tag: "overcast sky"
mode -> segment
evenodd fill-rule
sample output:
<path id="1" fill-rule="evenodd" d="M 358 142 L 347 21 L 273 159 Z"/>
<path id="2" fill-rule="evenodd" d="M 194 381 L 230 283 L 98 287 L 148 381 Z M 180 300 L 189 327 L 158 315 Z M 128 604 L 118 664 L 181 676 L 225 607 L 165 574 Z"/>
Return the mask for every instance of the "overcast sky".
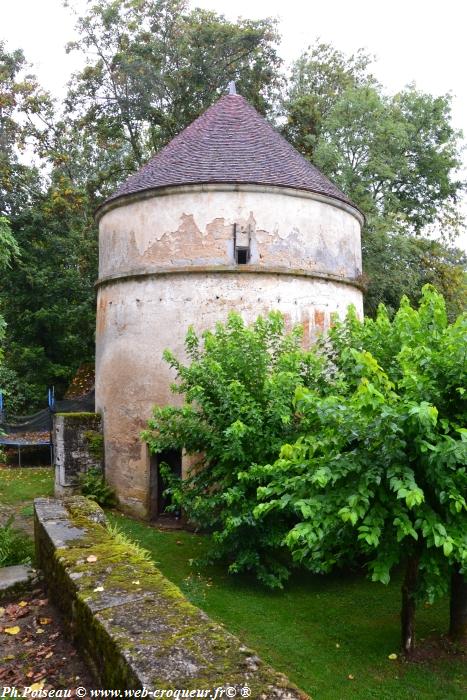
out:
<path id="1" fill-rule="evenodd" d="M 453 93 L 453 124 L 467 133 L 467 43 L 466 39 L 467 5 L 463 0 L 446 0 L 435 2 L 431 0 L 394 0 L 385 3 L 368 0 L 332 0 L 316 2 L 303 0 L 192 0 L 191 5 L 214 10 L 234 19 L 238 17 L 257 18 L 274 15 L 280 19 L 280 32 L 283 38 L 280 53 L 288 63 L 318 37 L 349 54 L 362 46 L 377 57 L 377 62 L 373 72 L 390 92 L 394 92 L 411 82 L 415 82 L 418 88 L 434 94 Z M 6 39 L 8 48 L 22 48 L 44 87 L 56 95 L 63 95 L 70 73 L 79 67 L 81 59 L 78 54 L 65 55 L 63 46 L 74 37 L 74 20 L 69 9 L 62 8 L 62 0 L 0 0 L 0 38 Z M 86 0 L 71 0 L 76 5 L 84 5 Z"/>

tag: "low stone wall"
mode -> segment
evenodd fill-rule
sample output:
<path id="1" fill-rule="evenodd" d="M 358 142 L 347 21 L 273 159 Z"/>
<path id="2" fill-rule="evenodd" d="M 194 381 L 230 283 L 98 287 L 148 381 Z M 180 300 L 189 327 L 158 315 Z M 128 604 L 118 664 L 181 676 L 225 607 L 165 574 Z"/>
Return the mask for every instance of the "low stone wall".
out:
<path id="1" fill-rule="evenodd" d="M 72 495 L 79 492 L 80 482 L 80 476 L 92 467 L 103 468 L 103 438 L 101 428 L 101 418 L 97 413 L 82 413 L 58 413 L 54 415 L 53 436 L 53 441 L 55 460 L 55 495 L 59 497 Z"/>
<path id="2" fill-rule="evenodd" d="M 290 683 L 286 677 L 267 666 L 237 639 L 186 600 L 178 588 L 162 576 L 142 550 L 120 535 L 108 531 L 102 510 L 94 503 L 82 497 L 75 497 L 61 501 L 53 499 L 35 499 L 35 526 L 37 558 L 54 601 L 63 611 L 72 633 L 102 688 L 125 690 L 211 690 L 213 696 L 228 698 L 227 687 L 236 689 L 237 696 L 258 699 L 307 700 L 308 696 Z"/>

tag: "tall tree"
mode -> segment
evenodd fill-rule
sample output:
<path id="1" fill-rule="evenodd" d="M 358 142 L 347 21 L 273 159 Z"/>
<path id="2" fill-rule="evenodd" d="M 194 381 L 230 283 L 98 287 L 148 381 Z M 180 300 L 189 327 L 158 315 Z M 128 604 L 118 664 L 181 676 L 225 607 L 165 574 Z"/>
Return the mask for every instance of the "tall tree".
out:
<path id="1" fill-rule="evenodd" d="M 340 187 L 364 212 L 366 219 L 363 235 L 364 268 L 368 289 L 365 300 L 366 311 L 374 315 L 381 300 L 395 311 L 404 292 L 414 303 L 424 282 L 431 282 L 446 294 L 448 279 L 450 304 L 453 316 L 465 306 L 465 256 L 453 247 L 452 240 L 464 225 L 458 204 L 465 185 L 456 174 L 460 164 L 460 133 L 451 125 L 451 100 L 449 95 L 437 97 L 422 93 L 411 85 L 394 96 L 387 96 L 370 72 L 371 57 L 361 52 L 349 58 L 326 44 L 317 44 L 294 64 L 289 91 L 283 107 L 288 118 L 283 130 L 297 147 Z M 428 225 L 444 235 L 444 242 L 433 243 L 426 235 Z"/>
<path id="2" fill-rule="evenodd" d="M 361 49 L 355 54 L 347 56 L 330 44 L 317 41 L 292 64 L 289 86 L 283 100 L 283 107 L 287 120 L 283 127 L 284 135 L 305 155 L 312 160 L 316 141 L 321 131 L 323 122 L 327 117 L 337 101 L 347 89 L 368 86 L 377 86 L 376 80 L 369 70 L 374 59 Z"/>
<path id="3" fill-rule="evenodd" d="M 292 445 L 285 445 L 276 464 L 254 470 L 260 504 L 253 512 L 262 526 L 271 518 L 294 514 L 298 522 L 284 538 L 296 561 L 315 572 L 326 572 L 341 563 L 351 549 L 365 556 L 373 580 L 388 583 L 395 567 L 404 566 L 401 615 L 402 647 L 410 655 L 415 646 L 415 610 L 418 599 L 434 599 L 448 592 L 452 574 L 451 632 L 465 641 L 467 552 L 467 441 L 465 400 L 467 316 L 462 314 L 452 325 L 448 323 L 442 297 L 431 287 L 425 286 L 419 310 L 413 309 L 405 298 L 392 322 L 384 307 L 380 307 L 376 320 L 357 321 L 354 312 L 332 329 L 324 349 L 331 363 L 335 391 L 327 395 L 320 384 L 311 389 L 299 387 L 296 394 L 296 410 L 302 417 L 301 437 Z"/>
<path id="4" fill-rule="evenodd" d="M 34 117 L 40 112 L 48 97 L 40 88 L 34 76 L 27 72 L 27 65 L 23 52 L 19 50 L 8 52 L 4 42 L 0 41 L 0 215 L 12 217 L 24 207 L 30 204 L 34 195 L 40 188 L 40 180 L 36 168 L 20 163 L 19 154 L 26 147 Z"/>
<path id="5" fill-rule="evenodd" d="M 9 264 L 2 271 L 0 290 L 0 310 L 6 322 L 4 362 L 0 372 L 0 384 L 7 396 L 9 413 L 26 410 L 44 403 L 47 385 L 56 384 L 58 389 L 64 388 L 81 361 L 92 357 L 94 340 L 94 295 L 93 284 L 96 274 L 97 249 L 95 232 L 92 228 L 92 213 L 86 191 L 73 183 L 66 168 L 69 162 L 67 148 L 75 138 L 64 123 L 57 120 L 53 100 L 39 85 L 20 50 L 8 52 L 2 42 L 0 46 L 0 214 L 8 214 L 8 226 L 5 218 L 0 218 L 1 241 L 0 264 L 9 259 Z M 25 164 L 26 158 L 37 162 L 38 166 Z M 41 173 L 42 165 L 46 165 L 47 176 Z"/>
<path id="6" fill-rule="evenodd" d="M 371 221 L 376 217 L 392 217 L 408 232 L 419 233 L 423 227 L 436 221 L 440 208 L 453 203 L 462 189 L 462 183 L 453 176 L 460 165 L 459 142 L 460 134 L 450 125 L 450 96 L 434 98 L 411 87 L 392 97 L 386 97 L 375 87 L 365 86 L 348 89 L 339 97 L 323 121 L 314 152 L 315 161 L 364 211 Z"/>
<path id="7" fill-rule="evenodd" d="M 278 38 L 273 20 L 238 20 L 235 24 L 215 13 L 197 9 L 190 11 L 186 0 L 99 0 L 89 4 L 87 14 L 78 20 L 77 27 L 81 39 L 68 45 L 68 50 L 80 50 L 86 53 L 87 64 L 84 70 L 74 76 L 67 101 L 69 113 L 81 129 L 90 132 L 102 151 L 112 154 L 113 168 L 119 181 L 129 172 L 142 165 L 152 153 L 160 148 L 193 120 L 223 93 L 229 80 L 237 80 L 240 91 L 264 113 L 269 106 L 279 83 L 278 70 L 280 63 L 275 46 Z"/>

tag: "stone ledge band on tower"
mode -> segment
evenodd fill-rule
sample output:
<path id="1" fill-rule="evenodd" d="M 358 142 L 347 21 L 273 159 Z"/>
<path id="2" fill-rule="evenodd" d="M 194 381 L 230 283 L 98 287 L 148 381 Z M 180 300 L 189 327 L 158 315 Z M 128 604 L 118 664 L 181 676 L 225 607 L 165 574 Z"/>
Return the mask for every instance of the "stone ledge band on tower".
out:
<path id="1" fill-rule="evenodd" d="M 273 275 L 286 275 L 296 277 L 306 277 L 314 279 L 326 280 L 351 286 L 361 290 L 365 288 L 364 284 L 358 279 L 346 277 L 318 271 L 309 271 L 297 269 L 274 267 L 264 267 L 252 264 L 237 266 L 239 265 L 224 266 L 183 266 L 167 268 L 162 268 L 149 269 L 145 271 L 137 270 L 130 271 L 107 276 L 99 279 L 95 282 L 95 287 L 99 287 L 129 280 L 135 280 L 139 278 L 147 278 L 170 275 L 183 274 L 223 273 L 248 274 L 255 273 Z"/>
<path id="2" fill-rule="evenodd" d="M 155 197 L 175 195 L 184 193 L 209 192 L 255 192 L 271 194 L 281 194 L 292 197 L 297 197 L 316 200 L 340 209 L 354 216 L 362 227 L 365 220 L 363 213 L 354 205 L 330 195 L 303 189 L 274 185 L 250 183 L 207 183 L 202 183 L 167 186 L 138 191 L 130 194 L 126 194 L 114 199 L 107 200 L 96 209 L 95 214 L 96 224 L 107 213 L 113 209 Z"/>

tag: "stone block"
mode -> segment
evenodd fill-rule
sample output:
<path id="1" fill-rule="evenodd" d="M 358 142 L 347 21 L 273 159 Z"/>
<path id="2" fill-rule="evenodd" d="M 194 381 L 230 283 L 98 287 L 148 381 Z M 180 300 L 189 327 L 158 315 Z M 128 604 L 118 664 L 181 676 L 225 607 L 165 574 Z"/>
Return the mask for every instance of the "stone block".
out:
<path id="1" fill-rule="evenodd" d="M 35 576 L 35 571 L 30 566 L 24 565 L 14 565 L 0 568 L 0 598 L 29 586 Z"/>
<path id="2" fill-rule="evenodd" d="M 102 470 L 103 464 L 103 440 L 101 430 L 101 420 L 99 414 L 89 413 L 60 413 L 54 415 L 53 438 L 55 461 L 55 495 L 60 497 L 79 493 L 80 479 L 90 468 L 96 467 Z"/>

